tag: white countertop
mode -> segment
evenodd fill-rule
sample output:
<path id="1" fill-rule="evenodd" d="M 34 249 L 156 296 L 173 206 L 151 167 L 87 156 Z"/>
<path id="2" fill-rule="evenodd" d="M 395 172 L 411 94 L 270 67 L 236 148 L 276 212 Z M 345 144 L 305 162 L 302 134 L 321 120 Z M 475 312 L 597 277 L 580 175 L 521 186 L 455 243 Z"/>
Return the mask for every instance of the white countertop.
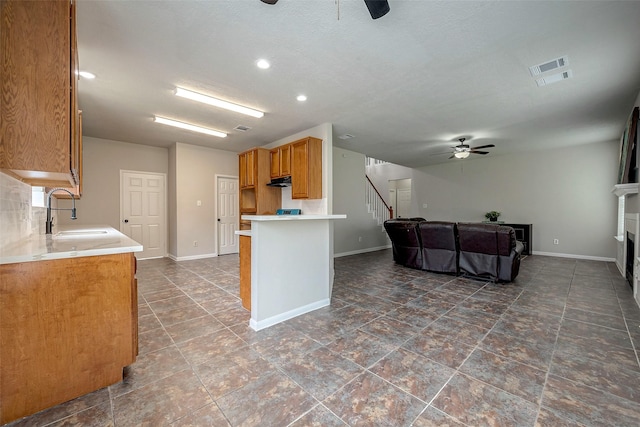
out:
<path id="1" fill-rule="evenodd" d="M 258 221 L 290 221 L 313 220 L 325 220 L 342 219 L 346 219 L 346 214 L 336 214 L 334 215 L 242 215 L 241 219 L 245 220 Z"/>
<path id="2" fill-rule="evenodd" d="M 104 225 L 95 226 L 65 226 L 55 227 L 52 235 L 35 235 L 0 249 L 0 264 L 7 264 L 32 261 L 61 259 L 74 257 L 95 256 L 134 252 L 140 252 L 144 249 L 141 244 L 133 240 L 114 228 Z"/>

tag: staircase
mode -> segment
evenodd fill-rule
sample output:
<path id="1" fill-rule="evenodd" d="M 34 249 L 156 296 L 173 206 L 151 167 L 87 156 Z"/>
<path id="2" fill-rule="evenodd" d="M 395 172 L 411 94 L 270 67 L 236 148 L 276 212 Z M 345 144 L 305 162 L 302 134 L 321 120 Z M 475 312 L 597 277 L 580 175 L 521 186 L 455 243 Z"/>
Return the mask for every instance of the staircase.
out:
<path id="1" fill-rule="evenodd" d="M 383 233 L 385 231 L 383 225 L 384 221 L 393 218 L 393 208 L 387 205 L 367 175 L 366 177 L 365 190 L 365 200 L 368 210 L 372 215 L 373 217 L 382 228 Z"/>

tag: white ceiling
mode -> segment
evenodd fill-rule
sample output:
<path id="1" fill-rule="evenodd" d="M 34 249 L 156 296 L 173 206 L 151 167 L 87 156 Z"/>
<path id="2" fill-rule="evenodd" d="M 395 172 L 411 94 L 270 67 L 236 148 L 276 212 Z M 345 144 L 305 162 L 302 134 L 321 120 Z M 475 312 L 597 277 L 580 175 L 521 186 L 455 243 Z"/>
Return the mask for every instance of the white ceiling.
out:
<path id="1" fill-rule="evenodd" d="M 429 1 L 389 0 L 391 11 L 380 19 L 372 20 L 362 0 L 281 0 L 273 7 L 256 0 L 162 1 L 111 1 L 79 0 L 77 9 L 80 68 L 95 73 L 98 78 L 79 82 L 79 97 L 85 136 L 166 147 L 179 142 L 238 152 L 274 141 L 322 123 L 333 123 L 335 136 L 350 134 L 356 137 L 345 141 L 334 137 L 336 146 L 411 167 L 456 160 L 446 154 L 461 136 L 469 139 L 470 146 L 496 144 L 488 156 L 619 139 L 640 88 L 640 1 Z M 177 85 L 265 111 L 263 119 L 245 116 L 179 98 L 173 94 Z M 528 68 L 567 54 L 573 78 L 539 88 Z M 155 114 L 228 132 L 229 137 L 221 139 L 172 128 L 152 122 Z M 271 60 L 272 68 L 260 71 L 254 64 L 260 58 Z M 253 128 L 243 133 L 232 129 L 240 124 Z M 295 100 L 301 92 L 309 97 L 303 104 Z"/>

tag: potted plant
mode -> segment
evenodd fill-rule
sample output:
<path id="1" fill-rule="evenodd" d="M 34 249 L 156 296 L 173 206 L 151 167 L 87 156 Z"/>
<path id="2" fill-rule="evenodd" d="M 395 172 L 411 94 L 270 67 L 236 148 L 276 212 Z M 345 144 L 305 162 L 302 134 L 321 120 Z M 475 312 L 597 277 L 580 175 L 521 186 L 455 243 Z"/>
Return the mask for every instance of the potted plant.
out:
<path id="1" fill-rule="evenodd" d="M 494 211 L 490 211 L 485 214 L 485 217 L 490 221 L 494 222 L 498 220 L 498 218 L 501 214 L 500 212 Z"/>

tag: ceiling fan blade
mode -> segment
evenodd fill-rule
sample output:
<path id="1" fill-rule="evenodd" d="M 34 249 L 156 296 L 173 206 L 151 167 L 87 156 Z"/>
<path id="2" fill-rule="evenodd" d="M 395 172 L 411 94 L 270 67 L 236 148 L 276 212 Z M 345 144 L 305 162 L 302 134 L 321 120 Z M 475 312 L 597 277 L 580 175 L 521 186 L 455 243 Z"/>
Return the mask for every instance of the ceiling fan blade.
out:
<path id="1" fill-rule="evenodd" d="M 451 155 L 448 159 L 456 158 L 455 157 L 455 155 Z"/>
<path id="2" fill-rule="evenodd" d="M 490 153 L 487 151 L 478 151 L 471 149 L 473 150 L 470 150 L 471 153 L 485 155 Z"/>
<path id="3" fill-rule="evenodd" d="M 488 144 L 490 145 L 486 145 L 475 147 L 471 148 L 473 149 L 477 149 L 492 148 L 496 146 L 493 144 Z"/>

